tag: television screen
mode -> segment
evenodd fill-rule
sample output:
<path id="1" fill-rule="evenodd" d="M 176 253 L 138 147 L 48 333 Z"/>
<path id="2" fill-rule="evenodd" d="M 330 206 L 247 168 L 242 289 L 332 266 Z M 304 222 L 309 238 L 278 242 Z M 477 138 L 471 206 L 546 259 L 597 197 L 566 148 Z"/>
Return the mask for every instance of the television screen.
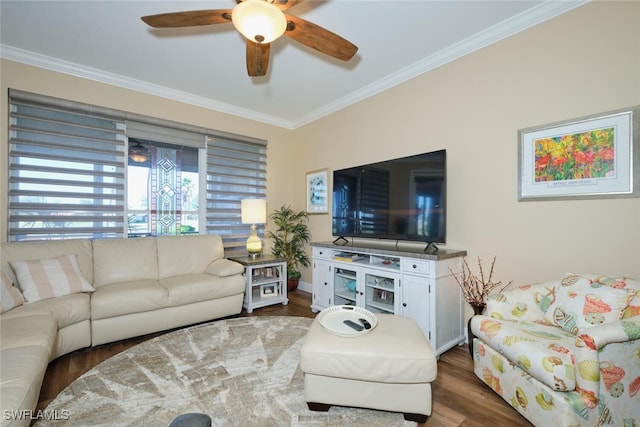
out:
<path id="1" fill-rule="evenodd" d="M 333 171 L 332 235 L 340 237 L 363 237 L 418 241 L 433 243 L 445 243 L 446 233 L 446 150 L 432 152 Z"/>

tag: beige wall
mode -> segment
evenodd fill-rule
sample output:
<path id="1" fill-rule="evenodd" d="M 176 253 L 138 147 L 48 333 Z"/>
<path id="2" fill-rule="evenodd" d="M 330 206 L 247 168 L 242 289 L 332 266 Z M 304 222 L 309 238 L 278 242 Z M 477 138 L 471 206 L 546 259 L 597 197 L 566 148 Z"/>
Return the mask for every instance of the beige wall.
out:
<path id="1" fill-rule="evenodd" d="M 592 3 L 444 66 L 333 115 L 294 131 L 299 159 L 295 172 L 295 197 L 298 207 L 304 207 L 304 172 L 327 167 L 333 169 L 445 148 L 448 156 L 448 247 L 468 250 L 470 262 L 479 256 L 486 261 L 497 255 L 497 278 L 521 283 L 557 278 L 568 271 L 612 273 L 640 277 L 640 199 L 617 199 L 517 202 L 517 133 L 518 129 L 640 104 L 640 2 Z M 331 234 L 330 215 L 317 215 L 310 218 L 314 240 L 330 240 Z M 304 277 L 311 280 L 308 270 Z"/>
<path id="2" fill-rule="evenodd" d="M 1 134 L 0 141 L 0 234 L 2 242 L 7 240 L 6 224 L 7 176 L 6 172 L 7 160 L 7 120 L 8 88 L 17 89 L 151 116 L 204 127 L 268 140 L 267 156 L 268 160 L 267 182 L 268 190 L 267 202 L 269 211 L 293 200 L 291 182 L 286 171 L 292 157 L 292 132 L 288 130 L 225 114 L 141 93 L 20 64 L 9 61 L 1 61 L 0 72 L 2 99 L 0 113 Z"/>
<path id="3" fill-rule="evenodd" d="M 498 257 L 497 278 L 518 283 L 555 278 L 570 270 L 622 274 L 640 278 L 640 199 L 609 199 L 579 201 L 517 202 L 517 133 L 518 129 L 640 104 L 640 2 L 594 2 L 442 67 L 321 120 L 291 131 L 156 97 L 6 61 L 1 62 L 0 161 L 0 236 L 6 240 L 6 200 L 7 88 L 12 88 L 45 94 L 261 138 L 268 139 L 268 201 L 270 211 L 285 203 L 302 210 L 305 205 L 304 172 L 324 168 L 334 169 L 444 148 L 448 150 L 448 247 L 468 250 L 471 259 Z M 330 215 L 313 215 L 310 222 L 314 241 L 331 239 Z M 302 279 L 310 283 L 312 277 L 307 269 Z"/>

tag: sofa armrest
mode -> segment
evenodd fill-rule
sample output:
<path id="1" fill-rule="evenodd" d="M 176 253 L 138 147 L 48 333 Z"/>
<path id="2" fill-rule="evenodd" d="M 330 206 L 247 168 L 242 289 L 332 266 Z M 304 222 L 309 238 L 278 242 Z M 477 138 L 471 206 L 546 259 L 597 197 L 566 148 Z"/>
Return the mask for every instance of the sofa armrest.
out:
<path id="1" fill-rule="evenodd" d="M 244 267 L 239 263 L 223 258 L 214 261 L 209 264 L 205 271 L 208 275 L 209 274 L 220 277 L 225 277 L 244 273 Z"/>
<path id="2" fill-rule="evenodd" d="M 613 343 L 620 343 L 640 339 L 640 315 L 604 324 L 583 330 L 578 333 L 578 337 L 586 346 L 592 350 L 599 350 L 608 344 Z M 583 345 L 578 342 L 577 345 Z"/>
<path id="3" fill-rule="evenodd" d="M 555 294 L 556 288 L 560 285 L 558 281 L 546 282 L 524 285 L 508 289 L 500 293 L 491 295 L 488 299 L 485 314 L 492 317 L 505 320 L 510 320 L 529 321 L 546 323 L 544 316 L 545 312 L 555 299 Z"/>

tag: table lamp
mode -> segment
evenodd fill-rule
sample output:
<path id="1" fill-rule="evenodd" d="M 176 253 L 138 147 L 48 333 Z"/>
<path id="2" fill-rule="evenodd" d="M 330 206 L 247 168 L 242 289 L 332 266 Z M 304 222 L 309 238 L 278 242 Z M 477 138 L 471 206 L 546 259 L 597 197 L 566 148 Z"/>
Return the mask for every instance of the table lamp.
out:
<path id="1" fill-rule="evenodd" d="M 248 255 L 252 258 L 258 257 L 262 251 L 262 242 L 259 236 L 257 235 L 256 224 L 265 224 L 267 219 L 266 208 L 266 199 L 245 199 L 241 201 L 241 222 L 244 224 L 251 224 L 251 231 L 246 243 Z"/>

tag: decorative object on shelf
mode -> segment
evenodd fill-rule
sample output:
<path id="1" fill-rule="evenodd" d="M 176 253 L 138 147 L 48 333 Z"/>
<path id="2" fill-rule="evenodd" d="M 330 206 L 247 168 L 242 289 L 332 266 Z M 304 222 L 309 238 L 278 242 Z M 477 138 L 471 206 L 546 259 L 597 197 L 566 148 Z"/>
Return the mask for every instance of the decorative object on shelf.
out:
<path id="1" fill-rule="evenodd" d="M 640 158 L 637 154 L 640 150 L 640 105 L 590 116 L 519 130 L 519 171 L 518 200 L 549 200 L 627 197 L 640 197 Z"/>
<path id="2" fill-rule="evenodd" d="M 262 285 L 260 287 L 260 297 L 263 298 L 275 297 L 278 296 L 277 286 L 278 285 L 270 283 L 272 284 L 268 284 Z"/>
<path id="3" fill-rule="evenodd" d="M 266 214 L 266 199 L 245 199 L 241 201 L 241 222 L 244 224 L 251 224 L 251 231 L 246 243 L 247 253 L 252 257 L 258 257 L 262 251 L 262 242 L 260 238 L 257 234 L 256 224 L 265 224 L 267 219 Z"/>
<path id="4" fill-rule="evenodd" d="M 279 209 L 274 211 L 270 214 L 270 218 L 277 228 L 274 232 L 268 231 L 267 236 L 273 240 L 272 254 L 287 259 L 288 292 L 298 289 L 297 288 L 301 274 L 298 268 L 301 266 L 308 267 L 310 264 L 310 260 L 305 250 L 305 244 L 309 243 L 311 239 L 311 235 L 307 225 L 308 219 L 308 214 L 304 211 L 295 212 L 290 206 L 283 206 Z"/>
<path id="5" fill-rule="evenodd" d="M 328 213 L 328 169 L 323 169 L 306 173 L 306 198 L 307 202 L 306 210 L 308 214 L 324 214 Z"/>
<path id="6" fill-rule="evenodd" d="M 450 267 L 450 271 L 462 290 L 465 301 L 471 305 L 475 315 L 482 314 L 486 306 L 486 302 L 489 295 L 497 288 L 499 294 L 513 283 L 510 281 L 504 285 L 502 281 L 493 281 L 493 277 L 496 258 L 494 255 L 488 276 L 485 275 L 481 260 L 478 256 L 478 274 L 473 273 L 466 259 L 463 259 L 463 266 L 462 271 L 458 274 L 454 273 Z M 473 335 L 469 326 L 471 319 L 469 319 L 467 327 L 470 354 L 473 358 Z"/>

